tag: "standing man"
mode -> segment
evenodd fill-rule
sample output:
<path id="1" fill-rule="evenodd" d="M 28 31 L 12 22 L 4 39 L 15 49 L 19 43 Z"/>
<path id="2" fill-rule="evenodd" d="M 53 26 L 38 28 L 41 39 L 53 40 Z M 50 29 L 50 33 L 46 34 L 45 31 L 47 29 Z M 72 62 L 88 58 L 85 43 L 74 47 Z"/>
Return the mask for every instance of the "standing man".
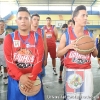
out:
<path id="1" fill-rule="evenodd" d="M 55 26 L 51 25 L 51 19 L 52 18 L 48 17 L 46 19 L 47 23 L 48 24 L 43 27 L 43 28 L 46 35 L 47 43 L 48 52 L 49 52 L 52 59 L 53 72 L 55 76 L 56 74 L 57 76 L 56 67 L 56 42 L 58 34 L 57 30 Z"/>
<path id="2" fill-rule="evenodd" d="M 81 6 L 77 6 L 73 13 L 73 20 L 75 21 L 75 25 L 73 29 L 73 31 L 71 31 L 72 29 L 68 31 L 68 29 L 63 36 L 62 35 L 61 40 L 58 48 L 57 55 L 59 57 L 61 57 L 65 55 L 64 63 L 65 69 L 65 88 L 66 100 L 92 100 L 93 88 L 93 78 L 91 68 L 91 55 L 95 57 L 97 56 L 98 52 L 95 46 L 94 50 L 91 53 L 87 55 L 83 55 L 79 54 L 76 50 L 76 46 L 75 42 L 76 38 L 80 37 L 81 36 L 87 34 L 85 35 L 90 35 L 89 32 L 84 31 L 84 26 L 86 26 L 87 20 L 87 14 L 86 7 L 83 5 L 79 5 Z M 84 62 L 81 63 L 78 63 L 77 61 L 78 59 Z M 95 42 L 94 43 L 95 45 Z"/>
<path id="3" fill-rule="evenodd" d="M 42 39 L 43 37 L 45 51 L 44 52 L 44 57 L 43 66 L 43 70 L 41 74 L 43 76 L 45 76 L 45 68 L 44 68 L 47 64 L 47 47 L 46 36 L 43 29 L 41 29 L 37 26 L 39 26 L 40 16 L 37 14 L 33 14 L 31 17 L 32 22 L 31 25 L 31 30 L 38 33 L 40 36 L 41 34 Z"/>
<path id="4" fill-rule="evenodd" d="M 59 81 L 58 79 L 59 83 L 62 83 L 62 75 L 64 63 L 63 64 L 64 57 L 64 56 L 60 58 L 60 67 L 59 71 L 60 69 L 59 76 Z M 62 33 L 61 37 L 63 35 L 68 27 L 68 25 L 67 24 L 63 24 L 62 27 Z"/>
<path id="5" fill-rule="evenodd" d="M 3 81 L 4 84 L 8 84 L 7 71 L 5 60 L 3 50 L 3 41 L 6 34 L 5 28 L 5 24 L 4 20 L 1 19 L 0 22 L 0 77 L 2 75 L 1 68 L 2 65 L 4 68 Z M 7 45 L 7 44 L 6 43 L 6 45 Z"/>
<path id="6" fill-rule="evenodd" d="M 71 20 L 68 20 L 68 24 L 63 24 L 62 28 L 63 32 L 63 35 L 66 31 L 68 27 L 68 30 L 71 26 L 72 30 L 74 28 L 74 24 L 75 24 L 73 20 L 69 19 Z M 64 63 L 63 60 L 64 62 L 64 57 L 61 57 L 61 61 L 60 70 L 59 83 L 62 83 L 62 75 Z"/>
<path id="7" fill-rule="evenodd" d="M 8 87 L 7 96 L 7 100 L 44 100 L 44 95 L 42 85 L 40 90 L 37 95 L 31 96 L 26 96 L 21 93 L 19 89 L 19 80 L 21 84 L 21 88 L 23 88 L 23 90 L 27 92 L 30 91 L 33 85 L 33 84 L 37 77 L 38 76 L 40 77 L 39 73 L 40 74 L 42 70 L 42 62 L 44 54 L 44 48 L 43 41 L 41 37 L 41 36 L 36 33 L 32 31 L 30 31 L 31 19 L 30 13 L 29 12 L 26 7 L 20 7 L 18 10 L 16 17 L 16 22 L 18 26 L 18 30 L 13 33 L 9 34 L 5 37 L 4 46 L 4 51 L 7 65 L 9 77 L 8 78 Z M 27 74 L 30 73 L 30 75 L 29 76 L 25 75 Z"/>

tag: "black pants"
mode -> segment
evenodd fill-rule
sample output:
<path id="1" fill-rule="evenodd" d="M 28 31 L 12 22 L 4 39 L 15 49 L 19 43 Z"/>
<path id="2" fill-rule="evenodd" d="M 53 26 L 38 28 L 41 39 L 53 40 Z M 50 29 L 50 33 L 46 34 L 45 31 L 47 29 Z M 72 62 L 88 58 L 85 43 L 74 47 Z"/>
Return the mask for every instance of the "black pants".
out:
<path id="1" fill-rule="evenodd" d="M 64 64 L 61 64 L 60 67 L 60 71 L 63 71 L 63 68 Z"/>

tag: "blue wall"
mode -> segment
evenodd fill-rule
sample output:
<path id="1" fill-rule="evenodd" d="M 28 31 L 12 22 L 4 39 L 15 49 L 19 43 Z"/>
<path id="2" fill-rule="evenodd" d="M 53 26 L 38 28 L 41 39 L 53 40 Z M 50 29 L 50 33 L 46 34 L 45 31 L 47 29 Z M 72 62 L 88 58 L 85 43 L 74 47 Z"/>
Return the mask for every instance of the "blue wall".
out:
<path id="1" fill-rule="evenodd" d="M 42 11 L 30 10 L 30 12 L 29 10 L 30 14 L 38 13 L 39 14 L 72 14 L 72 11 Z M 100 13 L 99 11 L 88 11 L 88 14 L 91 15 L 99 15 Z M 12 11 L 13 14 L 17 14 L 17 11 Z"/>
<path id="2" fill-rule="evenodd" d="M 90 29 L 96 29 L 100 28 L 100 25 L 88 25 L 86 26 Z M 7 29 L 11 29 L 14 30 L 18 28 L 17 26 L 7 26 Z M 39 25 L 40 28 L 44 27 L 42 26 L 44 25 Z"/>

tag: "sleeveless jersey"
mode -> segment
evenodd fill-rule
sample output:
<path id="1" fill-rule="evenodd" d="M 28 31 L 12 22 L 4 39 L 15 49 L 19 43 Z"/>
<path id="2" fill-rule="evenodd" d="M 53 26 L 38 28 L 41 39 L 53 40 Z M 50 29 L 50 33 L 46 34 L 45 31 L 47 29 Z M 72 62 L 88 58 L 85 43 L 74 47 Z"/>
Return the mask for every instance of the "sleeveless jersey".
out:
<path id="1" fill-rule="evenodd" d="M 78 51 L 73 50 L 69 50 L 65 56 L 64 63 L 67 68 L 76 69 L 86 69 L 91 68 L 91 64 L 90 66 L 91 62 L 91 58 L 90 60 L 91 54 L 86 55 L 82 55 L 77 52 Z M 74 33 L 72 28 L 70 26 L 65 33 L 66 37 L 66 46 L 74 40 L 76 39 L 76 37 Z M 84 34 L 86 35 L 90 35 L 89 34 L 88 30 L 84 30 Z"/>
<path id="2" fill-rule="evenodd" d="M 48 30 L 47 26 L 45 26 L 43 27 L 45 34 L 46 32 L 47 45 L 50 46 L 55 43 L 56 39 L 54 31 L 54 26 L 51 25 L 51 26 Z"/>
<path id="3" fill-rule="evenodd" d="M 25 44 L 21 38 L 20 33 L 19 35 L 18 31 L 15 31 L 13 41 L 13 47 L 12 45 L 13 51 L 13 60 L 14 62 L 21 71 L 23 73 L 30 73 L 32 70 L 33 65 L 34 67 L 34 61 L 37 60 L 36 54 L 37 50 L 36 52 L 37 37 L 34 35 L 38 33 L 36 33 L 30 32 L 30 33 L 27 38 L 27 42 Z"/>

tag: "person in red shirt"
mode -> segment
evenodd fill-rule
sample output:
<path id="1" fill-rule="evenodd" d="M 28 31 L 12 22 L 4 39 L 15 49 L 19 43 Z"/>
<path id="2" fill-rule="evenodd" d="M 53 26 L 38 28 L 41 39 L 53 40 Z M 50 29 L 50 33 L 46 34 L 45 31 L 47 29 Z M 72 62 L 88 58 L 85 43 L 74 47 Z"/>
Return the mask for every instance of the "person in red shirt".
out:
<path id="1" fill-rule="evenodd" d="M 30 30 L 31 21 L 31 17 L 29 12 L 26 7 L 20 7 L 18 10 L 16 17 L 16 22 L 18 26 L 18 30 L 9 34 L 5 37 L 4 44 L 4 52 L 6 60 L 9 77 L 8 78 L 8 87 L 7 96 L 7 100 L 26 100 L 24 99 L 31 100 L 44 100 L 43 86 L 41 88 L 37 95 L 31 96 L 26 96 L 21 93 L 19 89 L 19 80 L 20 80 L 22 88 L 27 92 L 32 88 L 33 84 L 37 77 L 38 76 L 40 77 L 39 73 L 40 74 L 42 70 L 42 63 L 44 55 L 44 48 L 43 41 L 42 37 L 35 32 L 31 31 Z M 30 73 L 30 75 L 29 76 L 25 75 L 27 74 Z"/>
<path id="2" fill-rule="evenodd" d="M 63 24 L 62 29 L 63 33 L 62 31 L 63 35 L 66 31 L 68 27 L 72 27 L 73 28 L 74 27 L 74 23 L 73 20 L 69 19 L 71 20 L 68 20 L 68 24 Z M 64 63 L 63 64 L 64 58 L 65 57 L 61 57 L 60 61 L 61 60 L 60 70 L 59 79 L 59 83 L 62 83 L 62 75 Z"/>
<path id="3" fill-rule="evenodd" d="M 44 54 L 43 68 L 43 70 L 41 74 L 43 76 L 45 76 L 45 68 L 44 68 L 47 64 L 47 47 L 46 36 L 43 29 L 39 28 L 39 24 L 40 16 L 37 14 L 33 14 L 31 17 L 32 21 L 31 26 L 31 30 L 38 33 L 40 36 L 41 34 L 42 39 L 43 37 L 45 51 Z"/>
<path id="4" fill-rule="evenodd" d="M 58 34 L 57 30 L 55 26 L 51 25 L 51 18 L 49 17 L 46 18 L 47 23 L 48 24 L 43 27 L 43 28 L 46 35 L 47 44 L 47 48 L 49 49 L 47 49 L 50 54 L 51 58 L 52 58 L 52 62 L 53 70 L 54 75 L 57 75 L 56 68 L 56 42 Z"/>
<path id="5" fill-rule="evenodd" d="M 96 47 L 94 47 L 94 50 L 89 54 L 85 55 L 79 54 L 76 50 L 76 44 L 75 42 L 76 38 L 77 38 L 83 35 L 87 35 L 91 36 L 88 30 L 84 30 L 85 25 L 86 27 L 87 21 L 87 14 L 86 7 L 84 5 L 80 5 L 78 6 L 77 6 L 73 13 L 73 20 L 75 21 L 75 25 L 73 29 L 72 28 L 68 28 L 66 32 L 62 35 L 59 46 L 58 45 L 57 56 L 60 57 L 65 56 L 64 59 L 65 75 L 65 85 L 64 83 L 65 91 L 64 89 L 65 95 L 65 100 L 90 100 L 92 99 L 93 89 L 93 78 L 91 68 L 91 54 L 94 57 L 96 57 L 98 53 Z M 94 46 L 95 46 L 95 42 L 94 41 Z"/>

